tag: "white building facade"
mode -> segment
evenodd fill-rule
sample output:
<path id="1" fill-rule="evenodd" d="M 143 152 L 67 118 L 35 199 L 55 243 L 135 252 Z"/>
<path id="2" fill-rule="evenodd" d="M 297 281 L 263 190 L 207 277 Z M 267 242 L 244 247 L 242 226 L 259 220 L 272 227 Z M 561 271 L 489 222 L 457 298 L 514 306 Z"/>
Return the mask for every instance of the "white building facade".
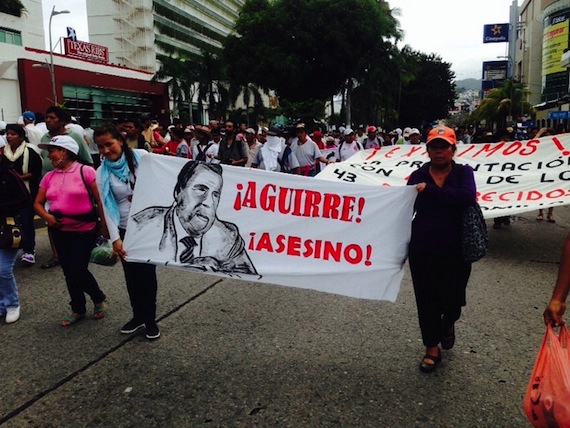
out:
<path id="1" fill-rule="evenodd" d="M 203 50 L 216 53 L 221 51 L 224 39 L 230 34 L 244 2 L 243 0 L 207 0 L 203 1 L 185 0 L 99 0 L 87 2 L 89 36 L 92 43 L 104 45 L 110 49 L 110 61 L 130 67 L 153 72 L 157 70 L 156 53 L 167 54 L 171 48 L 198 54 Z"/>

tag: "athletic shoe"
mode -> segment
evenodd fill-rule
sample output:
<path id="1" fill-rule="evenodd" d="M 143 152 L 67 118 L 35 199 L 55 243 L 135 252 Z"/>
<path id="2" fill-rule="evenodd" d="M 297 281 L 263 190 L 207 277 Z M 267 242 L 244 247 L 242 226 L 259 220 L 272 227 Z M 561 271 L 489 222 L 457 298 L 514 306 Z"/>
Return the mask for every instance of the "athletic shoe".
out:
<path id="1" fill-rule="evenodd" d="M 159 338 L 160 336 L 160 331 L 157 324 L 155 323 L 151 323 L 153 324 L 147 324 L 146 329 L 146 333 L 145 335 L 148 340 L 155 340 Z"/>
<path id="2" fill-rule="evenodd" d="M 31 265 L 35 264 L 35 257 L 34 253 L 23 253 L 20 259 L 22 263 L 23 262 Z"/>
<path id="3" fill-rule="evenodd" d="M 16 306 L 18 307 L 8 307 L 6 311 L 6 323 L 13 323 L 17 321 L 19 319 L 20 315 L 20 306 Z"/>
<path id="4" fill-rule="evenodd" d="M 122 334 L 131 334 L 144 327 L 145 325 L 144 323 L 140 323 L 140 322 L 134 319 L 132 319 L 124 325 L 120 330 L 121 335 Z"/>

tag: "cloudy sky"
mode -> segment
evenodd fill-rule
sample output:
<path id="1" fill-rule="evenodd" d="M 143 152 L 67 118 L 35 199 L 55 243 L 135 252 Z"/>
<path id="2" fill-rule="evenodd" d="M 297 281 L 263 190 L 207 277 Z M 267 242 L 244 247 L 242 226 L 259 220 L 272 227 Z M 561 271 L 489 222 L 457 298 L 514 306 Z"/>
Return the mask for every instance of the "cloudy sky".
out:
<path id="1" fill-rule="evenodd" d="M 487 24 L 509 23 L 509 8 L 513 0 L 388 0 L 391 7 L 401 10 L 398 18 L 405 34 L 404 43 L 409 45 L 415 50 L 427 53 L 436 53 L 446 62 L 451 63 L 457 79 L 474 78 L 481 79 L 481 62 L 496 60 L 498 56 L 504 56 L 507 52 L 507 43 L 482 44 L 483 26 Z M 88 34 L 85 0 L 43 0 L 46 35 L 47 40 L 47 23 L 53 6 L 58 10 L 69 10 L 71 13 L 54 17 L 52 21 L 52 35 L 55 42 L 60 37 L 65 37 L 67 25 L 75 28 L 79 40 L 88 41 Z"/>

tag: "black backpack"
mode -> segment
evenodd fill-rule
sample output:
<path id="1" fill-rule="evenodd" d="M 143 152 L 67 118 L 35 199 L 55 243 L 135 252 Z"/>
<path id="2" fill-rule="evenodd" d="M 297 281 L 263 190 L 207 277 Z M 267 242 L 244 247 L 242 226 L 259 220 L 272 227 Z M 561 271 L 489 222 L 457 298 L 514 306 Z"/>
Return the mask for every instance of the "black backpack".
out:
<path id="1" fill-rule="evenodd" d="M 281 172 L 286 172 L 286 173 L 290 172 L 289 157 L 292 151 L 291 147 L 288 145 L 286 145 L 285 150 L 284 150 L 282 155 L 281 160 L 278 160 L 279 163 L 281 168 Z"/>
<path id="2" fill-rule="evenodd" d="M 206 157 L 206 153 L 209 148 L 214 144 L 209 142 L 203 150 L 201 149 L 199 144 L 195 147 L 198 149 L 198 153 L 195 160 L 197 161 L 201 161 L 205 162 L 207 160 Z"/>
<path id="3" fill-rule="evenodd" d="M 31 196 L 24 182 L 20 177 L 13 169 L 5 167 L 0 167 L 0 213 L 5 214 L 10 214 L 31 204 Z"/>
<path id="4" fill-rule="evenodd" d="M 340 160 L 341 149 L 345 141 L 342 141 L 339 145 L 337 151 L 338 149 L 339 159 L 337 160 L 341 161 Z M 356 141 L 355 141 L 359 150 L 364 150 L 362 144 L 360 142 Z"/>

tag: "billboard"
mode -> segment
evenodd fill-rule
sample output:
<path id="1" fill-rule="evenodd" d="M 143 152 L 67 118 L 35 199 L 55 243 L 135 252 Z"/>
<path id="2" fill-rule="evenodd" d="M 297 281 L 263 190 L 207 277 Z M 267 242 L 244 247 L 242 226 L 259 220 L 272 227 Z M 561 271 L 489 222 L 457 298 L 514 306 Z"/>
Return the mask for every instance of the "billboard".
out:
<path id="1" fill-rule="evenodd" d="M 487 61 L 483 62 L 482 67 L 482 92 L 486 95 L 493 89 L 501 86 L 508 76 L 508 61 L 504 60 L 500 61 Z"/>
<path id="2" fill-rule="evenodd" d="M 109 62 L 109 51 L 107 47 L 102 46 L 86 42 L 79 41 L 75 41 L 70 38 L 64 38 L 65 55 L 74 57 L 107 63 Z"/>
<path id="3" fill-rule="evenodd" d="M 569 21 L 567 15 L 563 14 L 551 18 L 547 20 L 544 27 L 543 36 L 542 65 L 542 76 L 544 77 L 556 73 L 565 72 L 567 68 L 560 66 L 562 54 L 568 48 L 569 28 Z"/>
<path id="4" fill-rule="evenodd" d="M 500 43 L 509 41 L 509 33 L 510 25 L 507 23 L 503 24 L 492 24 L 484 25 L 483 43 Z"/>

